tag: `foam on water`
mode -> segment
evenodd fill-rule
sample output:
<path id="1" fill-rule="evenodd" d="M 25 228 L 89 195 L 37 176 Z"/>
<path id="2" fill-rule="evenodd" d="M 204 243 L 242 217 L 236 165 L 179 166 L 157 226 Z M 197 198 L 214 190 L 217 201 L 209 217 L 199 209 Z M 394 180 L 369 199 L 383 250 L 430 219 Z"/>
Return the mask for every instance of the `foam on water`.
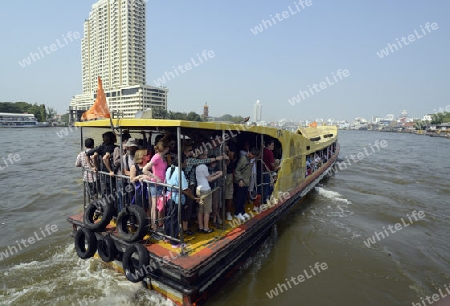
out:
<path id="1" fill-rule="evenodd" d="M 354 214 L 350 209 L 351 201 L 345 198 L 338 192 L 326 189 L 323 187 L 315 187 L 316 194 L 313 196 L 316 196 L 319 203 L 315 203 L 311 210 L 307 213 L 308 216 L 318 222 L 327 224 L 326 227 L 321 226 L 322 229 L 329 227 L 330 235 L 339 237 L 339 240 L 344 241 L 351 241 L 361 236 L 361 235 L 357 229 L 349 225 L 349 222 L 346 221 L 346 218 Z"/>
<path id="2" fill-rule="evenodd" d="M 348 209 L 351 202 L 347 199 L 343 198 L 342 195 L 337 192 L 326 189 L 322 187 L 315 187 L 315 190 L 318 192 L 319 196 L 325 198 L 329 204 L 327 207 L 329 211 L 328 210 L 327 216 L 332 217 L 348 217 L 354 213 Z"/>
<path id="3" fill-rule="evenodd" d="M 15 265 L 6 270 L 0 271 L 3 283 L 0 287 L 0 305 L 23 305 L 27 304 L 40 305 L 89 305 L 126 305 L 162 305 L 173 306 L 172 302 L 164 298 L 157 293 L 143 288 L 141 283 L 131 283 L 121 274 L 103 265 L 100 260 L 96 259 L 83 260 L 77 257 L 74 247 L 70 245 L 62 246 L 60 250 L 47 259 L 40 261 L 36 260 Z"/>

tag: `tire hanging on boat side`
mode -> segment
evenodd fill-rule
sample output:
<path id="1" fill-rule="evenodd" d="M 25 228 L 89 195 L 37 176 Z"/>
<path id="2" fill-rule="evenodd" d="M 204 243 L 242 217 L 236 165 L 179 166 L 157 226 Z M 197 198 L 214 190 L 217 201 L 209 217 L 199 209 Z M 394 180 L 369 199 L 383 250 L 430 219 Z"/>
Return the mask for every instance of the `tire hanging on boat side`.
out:
<path id="1" fill-rule="evenodd" d="M 128 243 L 132 243 L 140 240 L 144 237 L 147 232 L 148 227 L 148 223 L 147 216 L 144 210 L 140 207 L 136 205 L 130 205 L 132 206 L 125 207 L 119 215 L 117 221 L 117 229 L 120 237 Z"/>
<path id="2" fill-rule="evenodd" d="M 144 279 L 147 273 L 147 269 L 146 267 L 149 263 L 149 257 L 147 249 L 143 245 L 139 243 L 135 243 L 128 246 L 123 254 L 122 263 L 125 275 L 128 280 L 134 283 L 141 281 Z M 138 262 L 136 266 L 136 260 L 132 257 L 134 253 L 138 253 Z"/>
<path id="3" fill-rule="evenodd" d="M 110 222 L 113 216 L 112 203 L 107 205 L 106 201 L 102 203 L 98 199 L 88 205 L 85 210 L 84 215 L 84 221 L 85 227 L 91 230 L 96 232 L 103 231 Z M 97 221 L 99 217 L 102 220 Z"/>
<path id="4" fill-rule="evenodd" d="M 117 254 L 117 249 L 115 245 L 114 240 L 108 235 L 98 241 L 98 253 L 101 259 L 105 262 L 110 262 L 114 260 L 116 258 Z"/>
<path id="5" fill-rule="evenodd" d="M 80 228 L 77 232 L 74 239 L 75 248 L 78 256 L 83 259 L 87 259 L 93 256 L 95 253 L 97 249 L 97 240 L 94 232 L 86 228 Z M 86 249 L 86 245 L 87 243 L 87 247 Z"/>

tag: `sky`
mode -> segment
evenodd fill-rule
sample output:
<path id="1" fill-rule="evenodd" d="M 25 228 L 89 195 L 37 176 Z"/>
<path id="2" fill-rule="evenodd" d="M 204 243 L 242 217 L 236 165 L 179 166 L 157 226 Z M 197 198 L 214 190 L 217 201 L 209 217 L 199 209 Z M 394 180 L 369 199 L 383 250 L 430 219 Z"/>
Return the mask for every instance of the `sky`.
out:
<path id="1" fill-rule="evenodd" d="M 388 0 L 369 1 L 365 0 L 322 1 L 278 0 L 214 1 L 148 0 L 146 6 L 146 84 L 155 86 L 157 80 L 180 65 L 196 62 L 192 67 L 165 83 L 169 90 L 168 109 L 174 111 L 202 113 L 204 104 L 208 103 L 211 116 L 231 115 L 252 116 L 254 102 L 260 99 L 262 106 L 262 119 L 266 121 L 288 120 L 297 121 L 319 118 L 339 120 L 352 120 L 357 117 L 371 118 L 375 116 L 398 115 L 405 109 L 411 117 L 418 117 L 444 109 L 450 110 L 450 93 L 448 89 L 450 78 L 449 48 L 450 44 L 450 1 Z M 66 113 L 72 96 L 82 93 L 81 74 L 81 41 L 84 20 L 88 18 L 94 0 L 63 1 L 57 0 L 17 0 L 4 2 L 0 11 L 0 101 L 43 103 L 56 109 L 58 113 Z M 26 64 L 23 60 L 46 47 L 47 51 L 41 58 Z M 204 52 L 202 64 L 197 57 Z"/>

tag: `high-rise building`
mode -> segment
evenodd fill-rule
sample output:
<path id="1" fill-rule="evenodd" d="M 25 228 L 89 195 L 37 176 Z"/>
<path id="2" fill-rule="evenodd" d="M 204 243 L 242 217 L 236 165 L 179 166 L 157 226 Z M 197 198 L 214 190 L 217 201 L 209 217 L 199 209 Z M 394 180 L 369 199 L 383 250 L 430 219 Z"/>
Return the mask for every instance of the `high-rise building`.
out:
<path id="1" fill-rule="evenodd" d="M 145 9 L 147 0 L 100 0 L 94 4 L 88 18 L 84 23 L 84 36 L 81 41 L 82 61 L 82 81 L 83 93 L 72 98 L 70 106 L 80 109 L 89 109 L 96 97 L 97 85 L 97 76 L 101 77 L 105 93 L 110 110 L 122 112 L 125 117 L 134 117 L 137 111 L 155 107 L 161 107 L 167 111 L 167 97 L 168 89 L 146 85 L 146 30 Z"/>
<path id="2" fill-rule="evenodd" d="M 258 99 L 257 101 L 254 105 L 253 112 L 253 122 L 258 122 L 262 121 L 262 106 L 260 101 Z"/>

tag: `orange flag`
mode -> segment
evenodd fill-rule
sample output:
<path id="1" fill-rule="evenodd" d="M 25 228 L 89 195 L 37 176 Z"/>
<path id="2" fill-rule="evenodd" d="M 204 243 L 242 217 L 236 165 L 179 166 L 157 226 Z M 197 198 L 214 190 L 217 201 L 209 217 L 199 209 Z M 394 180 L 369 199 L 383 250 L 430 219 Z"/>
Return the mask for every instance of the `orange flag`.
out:
<path id="1" fill-rule="evenodd" d="M 309 127 L 313 127 L 316 128 L 317 126 L 317 122 L 315 121 L 309 125 Z"/>
<path id="2" fill-rule="evenodd" d="M 98 77 L 98 83 L 97 96 L 95 101 L 92 107 L 87 111 L 82 114 L 81 119 L 83 121 L 96 119 L 101 118 L 110 118 L 110 114 L 106 99 L 106 97 L 102 86 L 102 82 L 100 77 Z"/>

